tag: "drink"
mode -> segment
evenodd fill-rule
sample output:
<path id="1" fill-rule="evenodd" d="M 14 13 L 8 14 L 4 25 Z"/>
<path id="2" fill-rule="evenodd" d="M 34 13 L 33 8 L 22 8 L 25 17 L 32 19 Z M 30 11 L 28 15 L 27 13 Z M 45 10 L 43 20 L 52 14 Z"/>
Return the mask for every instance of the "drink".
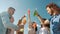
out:
<path id="1" fill-rule="evenodd" d="M 37 10 L 35 10 L 34 15 L 35 17 L 38 13 Z"/>

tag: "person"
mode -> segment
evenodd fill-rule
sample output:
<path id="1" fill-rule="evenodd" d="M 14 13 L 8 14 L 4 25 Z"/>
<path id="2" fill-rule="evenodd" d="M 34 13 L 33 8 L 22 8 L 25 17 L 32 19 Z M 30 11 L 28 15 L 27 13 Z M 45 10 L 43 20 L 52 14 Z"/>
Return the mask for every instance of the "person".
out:
<path id="1" fill-rule="evenodd" d="M 6 34 L 14 34 L 14 30 L 12 29 L 7 28 Z M 10 21 L 13 25 L 14 20 L 13 16 L 12 18 L 11 16 Z"/>
<path id="2" fill-rule="evenodd" d="M 38 30 L 36 22 L 34 22 L 33 21 L 32 26 L 35 32 L 35 34 L 37 34 L 37 30 Z"/>
<path id="3" fill-rule="evenodd" d="M 46 22 L 48 22 L 48 20 L 43 18 L 44 22 L 42 24 L 41 22 L 41 27 L 39 31 L 39 34 L 50 34 L 50 24 Z"/>
<path id="4" fill-rule="evenodd" d="M 10 7 L 9 6 L 8 11 L 0 13 L 0 34 L 6 34 L 7 27 L 8 28 L 10 28 L 15 30 L 15 31 L 20 29 L 20 26 L 17 26 L 11 23 L 9 18 L 11 18 L 15 11 L 16 10 L 12 7 Z"/>
<path id="5" fill-rule="evenodd" d="M 19 20 L 17 25 L 21 27 L 19 31 L 16 31 L 16 34 L 24 34 L 24 26 L 26 23 L 26 16 L 25 15 Z"/>
<path id="6" fill-rule="evenodd" d="M 36 34 L 36 33 L 32 25 L 31 19 L 30 16 L 30 9 L 28 9 L 28 34 Z"/>
<path id="7" fill-rule="evenodd" d="M 58 7 L 55 3 L 51 3 L 46 6 L 47 13 L 51 15 L 53 17 L 50 18 L 50 22 L 51 34 L 60 34 L 60 7 Z"/>
<path id="8" fill-rule="evenodd" d="M 50 34 L 50 24 L 48 20 L 44 18 L 41 17 L 35 9 L 34 15 L 38 17 L 39 21 L 40 21 L 41 27 L 39 30 L 38 34 Z"/>

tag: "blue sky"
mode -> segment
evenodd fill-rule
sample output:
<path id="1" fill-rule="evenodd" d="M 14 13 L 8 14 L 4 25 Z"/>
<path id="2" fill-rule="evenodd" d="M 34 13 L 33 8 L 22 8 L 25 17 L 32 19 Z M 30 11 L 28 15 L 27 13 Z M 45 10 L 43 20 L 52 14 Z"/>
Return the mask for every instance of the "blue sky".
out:
<path id="1" fill-rule="evenodd" d="M 46 8 L 45 8 L 47 4 L 51 3 L 52 2 L 56 3 L 59 7 L 60 5 L 60 0 L 0 0 L 0 13 L 6 11 L 7 11 L 8 7 L 14 7 L 16 10 L 14 15 L 13 15 L 15 20 L 14 23 L 16 25 L 19 19 L 25 14 L 27 15 L 27 10 L 30 9 L 31 13 L 31 19 L 32 23 L 34 21 L 38 22 L 36 23 L 40 25 L 39 20 L 38 21 L 37 17 L 33 16 L 34 10 L 37 8 L 39 14 L 44 18 L 45 18 L 49 19 L 50 17 L 50 15 L 46 12 Z M 25 28 L 24 34 L 28 34 L 28 31 L 26 31 L 28 27 L 28 23 L 26 23 Z"/>

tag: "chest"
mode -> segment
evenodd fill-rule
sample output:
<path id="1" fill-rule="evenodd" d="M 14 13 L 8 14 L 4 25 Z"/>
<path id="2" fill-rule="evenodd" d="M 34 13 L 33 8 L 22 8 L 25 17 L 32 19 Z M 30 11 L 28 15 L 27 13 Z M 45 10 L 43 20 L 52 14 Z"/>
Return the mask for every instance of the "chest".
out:
<path id="1" fill-rule="evenodd" d="M 52 23 L 50 24 L 55 24 L 55 25 L 59 23 L 60 23 L 60 17 L 53 17 L 50 22 Z"/>

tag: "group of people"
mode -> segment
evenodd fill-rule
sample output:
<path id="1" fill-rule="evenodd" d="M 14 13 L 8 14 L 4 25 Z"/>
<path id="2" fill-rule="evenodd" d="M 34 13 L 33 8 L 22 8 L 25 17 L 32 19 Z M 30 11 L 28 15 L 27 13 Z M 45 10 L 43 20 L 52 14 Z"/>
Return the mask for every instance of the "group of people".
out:
<path id="1" fill-rule="evenodd" d="M 24 26 L 26 22 L 26 18 L 25 17 L 27 16 L 23 16 L 19 21 L 17 25 L 15 25 L 13 24 L 14 20 L 13 13 L 14 15 L 15 9 L 13 7 L 9 7 L 8 10 L 9 11 L 2 12 L 0 15 L 0 34 L 14 34 L 14 31 L 18 32 L 16 33 L 18 34 L 18 33 L 22 27 L 23 26 Z M 20 23 L 20 21 L 21 21 L 21 22 Z"/>
<path id="2" fill-rule="evenodd" d="M 48 20 L 48 19 L 43 18 L 39 15 L 37 11 L 35 9 L 34 15 L 37 16 L 38 20 L 39 19 L 41 25 L 38 26 L 42 26 L 38 29 L 37 22 L 31 22 L 30 13 L 30 9 L 28 12 L 28 24 L 29 22 L 28 26 L 29 24 L 29 29 L 28 34 L 50 34 L 50 24 Z"/>
<path id="3" fill-rule="evenodd" d="M 51 3 L 47 5 L 46 8 L 46 9 L 49 15 L 50 14 L 52 16 L 49 20 L 50 24 L 50 27 L 51 31 L 50 29 L 51 34 L 60 34 L 60 7 L 57 7 L 59 6 L 53 3 Z"/>
<path id="4" fill-rule="evenodd" d="M 60 7 L 59 7 L 55 4 L 53 3 L 51 3 L 46 6 L 47 13 L 51 15 L 52 17 L 49 19 L 42 18 L 38 13 L 36 13 L 35 17 L 36 15 L 39 20 L 41 24 L 41 27 L 38 31 L 37 26 L 36 22 L 31 22 L 30 16 L 30 12 L 28 12 L 28 17 L 29 21 L 28 19 L 29 23 L 29 27 L 30 29 L 28 33 L 29 34 L 60 34 Z M 14 20 L 14 17 L 12 15 L 14 14 L 15 10 L 13 7 L 9 7 L 8 10 L 8 11 L 0 13 L 0 34 L 14 34 L 14 30 L 15 31 L 18 33 L 22 27 L 23 26 L 25 25 L 26 21 L 25 17 L 27 16 L 23 16 L 22 19 L 20 19 L 17 25 L 15 25 L 13 24 Z"/>
<path id="5" fill-rule="evenodd" d="M 60 7 L 57 7 L 59 6 L 53 3 L 51 3 L 47 5 L 46 8 L 48 14 L 50 14 L 51 18 L 50 19 L 46 19 L 42 17 L 38 14 L 38 12 L 35 13 L 35 17 L 36 15 L 39 20 L 41 25 L 41 28 L 40 29 L 36 31 L 36 27 L 35 29 L 34 27 L 35 31 L 33 29 L 28 32 L 31 32 L 27 34 L 33 34 L 31 33 L 38 34 L 60 34 Z M 30 29 L 32 27 L 31 25 Z M 31 21 L 31 20 L 30 19 L 30 21 Z M 30 22 L 29 21 L 29 23 L 30 23 Z M 35 21 L 35 23 L 36 23 L 36 22 Z M 30 26 L 30 25 L 29 24 L 29 26 Z M 33 33 L 33 31 L 34 31 L 34 32 Z M 39 33 L 36 33 L 37 32 Z"/>

